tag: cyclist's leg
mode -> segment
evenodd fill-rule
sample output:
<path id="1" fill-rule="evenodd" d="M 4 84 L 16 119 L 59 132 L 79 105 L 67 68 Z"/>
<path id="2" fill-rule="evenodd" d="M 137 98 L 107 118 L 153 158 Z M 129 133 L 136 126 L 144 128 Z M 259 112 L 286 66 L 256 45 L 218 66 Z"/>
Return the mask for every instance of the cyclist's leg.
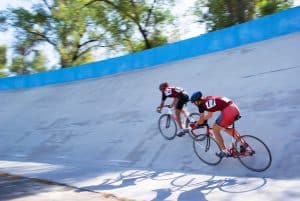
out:
<path id="1" fill-rule="evenodd" d="M 175 111 L 177 122 L 177 123 L 179 126 L 179 132 L 178 130 L 177 136 L 181 137 L 186 134 L 186 130 L 182 127 L 184 127 L 181 120 L 181 115 L 182 109 L 178 109 L 177 106 Z"/>
<path id="2" fill-rule="evenodd" d="M 215 122 L 213 125 L 213 131 L 215 138 L 221 149 L 222 150 L 226 150 L 226 146 L 225 146 L 223 138 L 221 135 L 221 130 L 224 128 L 222 127 Z"/>
<path id="3" fill-rule="evenodd" d="M 229 128 L 229 126 L 233 124 L 235 120 L 236 117 L 240 115 L 239 109 L 238 108 L 235 104 L 231 104 L 222 111 L 223 118 L 221 124 L 219 124 L 225 128 L 225 130 L 224 131 L 230 135 L 235 139 L 239 141 L 240 141 L 240 133 L 234 128 Z"/>
<path id="4" fill-rule="evenodd" d="M 185 105 L 182 110 L 183 115 L 184 113 L 185 118 L 188 118 L 189 117 L 189 113 L 185 107 Z"/>
<path id="5" fill-rule="evenodd" d="M 177 123 L 180 129 L 184 129 L 183 128 L 181 120 L 181 114 L 182 110 L 180 109 L 175 108 L 177 109 L 175 109 L 176 119 Z"/>
<path id="6" fill-rule="evenodd" d="M 226 132 L 226 128 L 234 122 L 234 118 L 231 117 L 234 116 L 232 110 L 233 111 L 230 106 L 227 106 L 226 108 L 222 110 L 220 115 L 219 116 L 216 120 L 215 125 L 214 123 L 213 129 L 215 136 L 216 140 L 219 144 L 220 147 L 224 153 L 228 153 L 227 149 L 226 151 L 226 146 L 224 145 L 224 141 L 220 133 L 221 130 L 225 130 Z"/>
<path id="7" fill-rule="evenodd" d="M 188 118 L 188 114 L 185 108 L 184 109 L 184 105 L 188 102 L 189 98 L 187 94 L 181 94 L 178 98 L 175 108 L 176 114 L 177 119 L 178 119 L 177 123 L 178 123 L 180 128 L 182 129 L 183 127 L 181 119 L 181 113 L 183 113 L 184 114 L 186 118 Z"/>
<path id="8" fill-rule="evenodd" d="M 235 139 L 239 141 L 241 140 L 240 136 L 242 136 L 240 134 L 236 129 L 232 128 L 226 128 L 224 131 L 230 135 Z"/>

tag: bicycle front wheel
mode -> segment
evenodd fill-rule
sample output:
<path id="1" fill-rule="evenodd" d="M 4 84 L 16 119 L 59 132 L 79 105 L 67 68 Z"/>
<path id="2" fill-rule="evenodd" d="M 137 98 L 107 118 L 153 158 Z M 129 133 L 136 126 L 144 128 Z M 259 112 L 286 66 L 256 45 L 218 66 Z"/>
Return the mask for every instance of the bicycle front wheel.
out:
<path id="1" fill-rule="evenodd" d="M 242 165 L 249 169 L 253 171 L 260 172 L 264 171 L 270 167 L 272 160 L 271 152 L 270 151 L 266 144 L 260 139 L 254 136 L 248 135 L 243 135 L 245 136 L 241 136 L 243 142 L 244 140 L 248 145 L 244 153 L 239 153 L 238 158 Z M 240 147 L 240 144 L 237 140 L 235 146 L 238 148 Z"/>
<path id="2" fill-rule="evenodd" d="M 216 155 L 221 150 L 215 139 L 206 134 L 202 134 L 193 140 L 193 148 L 195 153 L 200 160 L 205 163 L 209 165 L 216 165 L 220 163 L 222 159 L 222 158 Z"/>
<path id="3" fill-rule="evenodd" d="M 187 129 L 189 127 L 189 123 L 197 121 L 199 119 L 200 115 L 199 113 L 192 113 L 190 114 L 189 114 L 188 118 L 186 120 L 185 125 Z"/>
<path id="4" fill-rule="evenodd" d="M 192 122 L 194 122 L 198 120 L 200 116 L 200 114 L 198 113 L 191 113 L 187 119 L 186 120 L 185 124 L 186 128 L 189 128 L 189 124 Z M 188 132 L 191 138 L 195 139 L 199 137 L 199 135 L 203 134 L 206 132 L 204 131 L 203 133 L 203 129 L 194 129 L 196 130 L 192 130 L 191 132 Z"/>
<path id="5" fill-rule="evenodd" d="M 176 137 L 177 131 L 177 126 L 175 121 L 171 116 L 170 114 L 165 114 L 161 115 L 158 121 L 158 127 L 160 132 L 165 139 L 170 140 L 174 139 Z"/>

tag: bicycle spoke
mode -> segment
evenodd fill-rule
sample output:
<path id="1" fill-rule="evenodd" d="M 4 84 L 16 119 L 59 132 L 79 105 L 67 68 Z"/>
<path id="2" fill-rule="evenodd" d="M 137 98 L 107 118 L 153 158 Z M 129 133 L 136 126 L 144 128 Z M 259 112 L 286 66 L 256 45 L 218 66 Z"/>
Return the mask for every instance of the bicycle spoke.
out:
<path id="1" fill-rule="evenodd" d="M 164 128 L 169 128 L 170 126 L 170 120 L 171 122 L 170 118 L 171 120 L 170 116 L 168 119 L 167 117 L 166 123 L 166 127 Z"/>
<path id="2" fill-rule="evenodd" d="M 246 136 L 242 136 L 242 138 L 248 145 L 244 153 L 240 153 L 240 150 L 238 150 L 238 158 L 242 165 L 251 170 L 259 172 L 264 171 L 270 167 L 272 160 L 271 153 L 269 149 L 265 143 L 257 137 L 249 135 L 244 135 Z M 240 143 L 236 141 L 236 147 L 240 148 Z"/>
<path id="3" fill-rule="evenodd" d="M 215 154 L 217 153 L 221 150 L 220 149 L 218 145 L 214 139 L 204 134 L 198 136 L 198 138 L 194 139 L 193 144 L 193 148 L 195 153 L 200 160 L 209 165 L 216 165 L 220 162 L 222 158 L 219 157 Z"/>
<path id="4" fill-rule="evenodd" d="M 164 114 L 159 118 L 158 123 L 159 130 L 162 135 L 165 139 L 171 140 L 175 138 L 176 136 L 177 130 L 177 126 L 175 120 L 171 117 L 172 116 L 168 114 Z"/>

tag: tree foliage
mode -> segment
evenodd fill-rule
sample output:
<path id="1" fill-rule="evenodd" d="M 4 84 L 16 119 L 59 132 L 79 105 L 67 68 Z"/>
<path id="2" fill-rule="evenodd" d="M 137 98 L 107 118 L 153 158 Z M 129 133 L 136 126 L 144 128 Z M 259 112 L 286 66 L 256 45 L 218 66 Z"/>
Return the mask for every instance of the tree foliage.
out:
<path id="1" fill-rule="evenodd" d="M 34 54 L 33 59 L 29 62 L 28 62 L 31 72 L 42 72 L 47 70 L 46 65 L 47 60 L 46 58 L 41 51 L 36 51 Z"/>
<path id="2" fill-rule="evenodd" d="M 0 77 L 2 77 L 7 76 L 9 72 L 10 73 L 20 75 L 38 72 L 41 72 L 47 70 L 46 65 L 46 57 L 39 51 L 37 51 L 33 52 L 27 59 L 22 53 L 22 49 L 24 52 L 24 49 L 20 47 L 18 48 L 19 54 L 16 54 L 12 59 L 12 63 L 8 65 L 7 57 L 6 59 L 7 47 L 5 46 L 0 46 Z"/>
<path id="3" fill-rule="evenodd" d="M 26 67 L 25 59 L 24 56 L 20 55 L 18 55 L 13 58 L 11 66 L 9 66 L 10 72 L 21 75 L 24 74 L 28 74 L 29 72 L 27 68 Z"/>
<path id="4" fill-rule="evenodd" d="M 293 4 L 293 0 L 257 0 L 256 6 L 257 10 L 257 15 L 259 16 L 263 16 L 278 12 L 286 9 L 292 6 Z"/>
<path id="5" fill-rule="evenodd" d="M 24 74 L 44 70 L 44 65 L 38 70 L 36 65 L 34 68 L 26 62 L 33 54 L 37 56 L 36 52 L 42 51 L 53 50 L 58 57 L 58 66 L 63 68 L 90 62 L 94 61 L 93 52 L 101 47 L 108 51 L 112 50 L 126 52 L 134 52 L 162 45 L 168 42 L 167 37 L 164 33 L 164 28 L 170 24 L 174 18 L 167 9 L 174 0 L 66 0 L 42 0 L 41 3 L 35 5 L 29 10 L 22 8 L 11 8 L 0 14 L 0 27 L 2 31 L 9 28 L 13 28 L 17 39 L 14 45 L 15 57 L 12 62 L 11 71 L 18 74 Z"/>
<path id="6" fill-rule="evenodd" d="M 1 45 L 0 48 L 0 69 L 4 67 L 5 66 L 7 62 L 6 55 L 6 50 L 7 50 L 6 46 Z"/>
<path id="7" fill-rule="evenodd" d="M 205 23 L 208 31 L 212 31 L 238 24 L 243 23 L 256 18 L 262 16 L 277 12 L 285 9 L 293 5 L 293 1 L 279 0 L 198 0 L 195 4 L 194 14 L 198 17 L 200 23 Z"/>
<path id="8" fill-rule="evenodd" d="M 23 8 L 17 8 L 11 9 L 6 12 L 8 26 L 12 27 L 15 29 L 17 41 L 16 40 L 15 48 L 16 52 L 25 57 L 35 51 L 39 50 L 41 46 L 46 47 L 52 46 L 53 48 L 59 56 L 59 65 L 62 67 L 67 67 L 92 61 L 91 56 L 91 50 L 95 47 L 103 46 L 104 32 L 96 29 L 87 18 L 88 9 L 83 8 L 80 0 L 52 0 L 50 4 L 47 0 L 43 0 L 41 4 L 36 4 L 30 11 Z"/>
<path id="9" fill-rule="evenodd" d="M 151 0 L 153 1 L 145 0 L 87 0 L 85 6 L 91 9 L 91 16 L 97 24 L 105 28 L 110 34 L 113 40 L 117 43 L 127 52 L 134 52 L 151 48 L 165 44 L 168 42 L 168 37 L 164 31 L 173 21 L 174 19 L 169 10 L 170 6 L 173 5 L 174 0 Z M 103 10 L 104 12 L 99 13 L 98 10 Z"/>
<path id="10" fill-rule="evenodd" d="M 10 73 L 21 75 L 27 74 L 40 72 L 45 71 L 47 70 L 46 65 L 46 58 L 40 51 L 36 51 L 29 56 L 31 57 L 30 59 L 21 54 L 15 56 L 12 60 L 12 64 L 8 66 L 7 67 Z"/>
<path id="11" fill-rule="evenodd" d="M 4 71 L 7 63 L 6 54 L 7 49 L 6 46 L 1 45 L 0 48 L 0 77 L 2 77 L 6 76 L 6 73 Z"/>

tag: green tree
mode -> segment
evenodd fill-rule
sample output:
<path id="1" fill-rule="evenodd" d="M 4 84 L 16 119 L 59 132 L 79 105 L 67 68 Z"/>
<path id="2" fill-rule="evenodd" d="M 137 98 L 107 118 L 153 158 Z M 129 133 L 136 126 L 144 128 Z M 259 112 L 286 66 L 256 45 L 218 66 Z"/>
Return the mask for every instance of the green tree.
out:
<path id="1" fill-rule="evenodd" d="M 15 29 L 17 41 L 15 47 L 21 56 L 25 57 L 35 51 L 39 50 L 41 46 L 46 47 L 52 46 L 53 48 L 59 56 L 59 64 L 62 68 L 89 62 L 93 61 L 91 54 L 92 50 L 97 47 L 101 47 L 105 46 L 105 31 L 95 28 L 92 23 L 87 17 L 89 12 L 88 8 L 84 8 L 80 0 L 55 0 L 51 1 L 43 0 L 41 4 L 36 4 L 30 11 L 23 8 L 18 8 L 10 9 L 3 13 L 1 20 L 5 15 L 6 25 Z M 22 55 L 18 49 L 19 47 L 23 48 Z M 20 57 L 15 59 L 19 61 Z"/>
<path id="2" fill-rule="evenodd" d="M 32 60 L 28 63 L 30 67 L 31 72 L 40 72 L 45 71 L 47 70 L 46 65 L 46 58 L 43 54 L 42 52 L 38 51 L 36 51 Z"/>
<path id="3" fill-rule="evenodd" d="M 14 74 L 19 75 L 34 73 L 41 72 L 46 70 L 46 58 L 42 53 L 41 51 L 36 50 L 28 51 L 27 47 L 27 43 L 28 41 L 25 42 L 21 44 L 20 42 L 17 46 L 15 46 L 15 55 L 12 59 L 12 64 L 8 66 L 7 67 L 10 73 Z"/>
<path id="4" fill-rule="evenodd" d="M 6 53 L 7 49 L 6 46 L 1 45 L 0 48 L 0 77 L 4 77 L 6 76 L 5 69 L 7 64 Z"/>
<path id="5" fill-rule="evenodd" d="M 255 0 L 198 0 L 195 4 L 194 14 L 198 17 L 200 23 L 205 23 L 208 31 L 213 31 L 227 27 L 237 24 L 243 23 L 252 19 L 253 19 L 255 11 Z"/>
<path id="6" fill-rule="evenodd" d="M 257 15 L 259 16 L 263 16 L 278 12 L 286 9 L 292 6 L 293 4 L 293 0 L 257 0 L 256 7 L 257 11 Z"/>
<path id="7" fill-rule="evenodd" d="M 195 4 L 194 15 L 198 16 L 198 21 L 201 23 L 205 23 L 208 31 L 212 31 L 220 29 L 234 25 L 246 22 L 255 18 L 271 14 L 288 8 L 293 5 L 293 0 L 197 0 Z"/>
<path id="8" fill-rule="evenodd" d="M 127 52 L 135 52 L 155 47 L 166 44 L 169 41 L 165 31 L 172 23 L 174 19 L 169 10 L 170 6 L 175 2 L 172 0 L 155 0 L 151 1 L 147 0 L 86 0 L 85 8 L 87 7 L 94 11 L 89 14 L 95 22 L 103 27 L 109 32 L 112 39 L 114 41 L 122 47 Z M 105 11 L 100 13 L 99 10 Z"/>
<path id="9" fill-rule="evenodd" d="M 19 75 L 32 73 L 45 71 L 46 69 L 46 59 L 44 55 L 39 51 L 36 51 L 30 55 L 29 55 L 27 59 L 21 52 L 22 48 L 19 48 L 19 54 L 15 54 L 17 55 L 12 59 L 12 64 L 10 65 L 7 64 L 6 53 L 7 49 L 6 46 L 0 46 L 0 77 L 4 77 L 11 73 Z"/>
<path id="10" fill-rule="evenodd" d="M 28 74 L 30 73 L 27 67 L 24 56 L 20 55 L 15 56 L 12 60 L 12 63 L 9 67 L 9 71 L 12 73 L 19 75 Z"/>
<path id="11" fill-rule="evenodd" d="M 29 10 L 22 8 L 15 8 L 7 10 L 0 15 L 0 31 L 12 27 L 15 31 L 17 40 L 15 42 L 14 49 L 18 56 L 13 63 L 20 63 L 21 60 L 26 61 L 33 52 L 52 46 L 58 56 L 59 65 L 63 68 L 90 62 L 93 61 L 93 51 L 103 47 L 107 51 L 112 50 L 126 52 L 134 52 L 162 45 L 168 43 L 165 27 L 169 26 L 173 19 L 168 9 L 174 0 L 153 0 L 150 4 L 148 0 L 42 0 L 41 3 L 37 4 Z M 14 72 L 28 73 L 28 69 L 23 61 L 25 70 L 16 70 L 16 65 L 13 65 Z"/>
<path id="12" fill-rule="evenodd" d="M 40 52 L 36 51 L 38 52 L 35 52 L 32 59 L 30 60 L 22 55 L 17 55 L 12 59 L 12 63 L 9 67 L 8 65 L 9 72 L 18 75 L 22 75 L 27 74 L 40 72 L 45 71 L 47 70 L 46 65 L 46 59 L 44 55 Z"/>

